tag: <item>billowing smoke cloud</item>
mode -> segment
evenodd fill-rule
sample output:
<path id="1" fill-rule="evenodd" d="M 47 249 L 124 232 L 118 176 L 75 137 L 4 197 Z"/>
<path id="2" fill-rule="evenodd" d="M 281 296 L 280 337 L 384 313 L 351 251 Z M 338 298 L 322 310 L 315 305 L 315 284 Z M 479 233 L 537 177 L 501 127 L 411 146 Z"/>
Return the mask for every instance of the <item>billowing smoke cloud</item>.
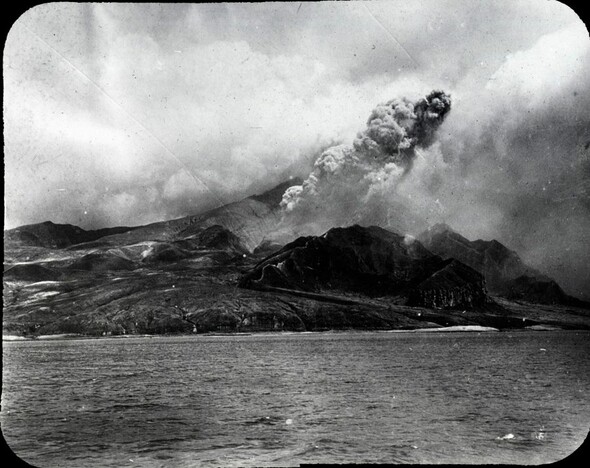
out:
<path id="1" fill-rule="evenodd" d="M 419 148 L 425 149 L 433 144 L 436 131 L 452 107 L 450 96 L 442 91 L 434 91 L 414 103 L 406 98 L 394 99 L 379 105 L 372 111 L 364 131 L 359 132 L 352 145 L 341 145 L 332 147 L 324 151 L 315 162 L 313 170 L 302 184 L 291 187 L 285 192 L 281 205 L 285 211 L 286 224 L 307 225 L 308 230 L 314 231 L 321 230 L 326 226 L 349 224 L 378 215 L 378 210 L 367 210 L 368 199 L 374 195 L 373 186 L 387 180 L 401 180 L 411 169 Z"/>

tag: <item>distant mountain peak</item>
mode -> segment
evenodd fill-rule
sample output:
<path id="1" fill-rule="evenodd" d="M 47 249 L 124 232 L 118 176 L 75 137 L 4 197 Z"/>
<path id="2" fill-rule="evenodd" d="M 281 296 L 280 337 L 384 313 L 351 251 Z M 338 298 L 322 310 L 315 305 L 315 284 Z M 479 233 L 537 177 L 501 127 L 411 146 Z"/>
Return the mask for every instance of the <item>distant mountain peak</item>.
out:
<path id="1" fill-rule="evenodd" d="M 334 227 L 325 232 L 321 237 L 328 237 L 341 234 L 350 235 L 355 234 L 359 235 L 361 234 L 366 235 L 370 233 L 377 235 L 379 234 L 389 236 L 393 235 L 399 238 L 404 237 L 394 232 L 375 225 L 367 226 L 362 226 L 358 224 L 352 224 L 354 225 L 339 227 Z"/>
<path id="2" fill-rule="evenodd" d="M 524 263 L 517 253 L 495 239 L 489 240 L 480 239 L 471 241 L 463 237 L 444 224 L 438 224 L 425 231 L 418 237 L 428 250 L 446 259 L 455 258 L 483 274 L 485 278 L 490 291 L 507 297 L 541 303 L 573 303 L 571 298 L 564 293 L 555 281 L 532 268 Z"/>
<path id="3" fill-rule="evenodd" d="M 268 204 L 272 206 L 276 206 L 279 205 L 286 190 L 291 187 L 296 185 L 300 185 L 304 182 L 301 179 L 296 177 L 287 181 L 283 182 L 272 188 L 260 194 L 255 195 L 248 197 L 248 198 Z"/>
<path id="4" fill-rule="evenodd" d="M 434 245 L 439 243 L 446 239 L 444 242 L 456 242 L 466 247 L 471 241 L 464 237 L 445 223 L 437 223 L 421 233 L 417 237 L 417 239 L 430 249 Z M 438 254 L 435 249 L 433 252 Z"/>
<path id="5" fill-rule="evenodd" d="M 457 234 L 458 233 L 447 224 L 445 223 L 437 223 L 432 226 L 425 231 L 432 234 L 436 234 L 448 232 Z"/>

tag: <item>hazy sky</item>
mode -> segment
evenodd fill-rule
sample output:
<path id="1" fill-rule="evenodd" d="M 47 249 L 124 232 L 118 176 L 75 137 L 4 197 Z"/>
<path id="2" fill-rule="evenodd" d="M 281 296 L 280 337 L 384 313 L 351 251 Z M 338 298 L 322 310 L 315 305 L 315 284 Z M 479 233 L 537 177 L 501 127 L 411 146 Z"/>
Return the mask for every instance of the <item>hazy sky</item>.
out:
<path id="1" fill-rule="evenodd" d="M 589 289 L 590 175 L 590 43 L 586 26 L 570 8 L 556 1 L 390 1 L 385 2 L 225 4 L 109 4 L 61 3 L 40 5 L 24 13 L 10 30 L 4 51 L 5 228 L 48 220 L 89 228 L 141 224 L 190 214 L 262 191 L 292 176 L 306 177 L 319 151 L 336 143 L 351 143 L 375 106 L 396 96 L 420 97 L 437 88 L 452 95 L 453 108 L 441 128 L 433 155 L 411 173 L 405 186 L 395 190 L 419 216 L 420 223 L 400 222 L 400 230 L 417 231 L 430 222 L 445 221 L 470 238 L 497 238 L 519 252 L 526 260 L 562 281 L 570 292 L 583 293 Z"/>

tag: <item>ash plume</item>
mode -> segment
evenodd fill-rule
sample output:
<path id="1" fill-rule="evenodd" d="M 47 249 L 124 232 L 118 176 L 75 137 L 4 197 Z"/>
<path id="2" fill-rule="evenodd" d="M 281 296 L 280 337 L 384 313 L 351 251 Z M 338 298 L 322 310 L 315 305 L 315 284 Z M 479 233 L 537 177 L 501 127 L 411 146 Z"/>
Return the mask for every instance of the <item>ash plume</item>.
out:
<path id="1" fill-rule="evenodd" d="M 289 225 L 314 225 L 320 230 L 326 226 L 343 225 L 364 220 L 368 222 L 367 216 L 379 216 L 379 207 L 372 201 L 370 210 L 366 209 L 375 184 L 381 184 L 385 181 L 400 180 L 411 170 L 419 148 L 427 148 L 434 143 L 436 131 L 443 122 L 451 107 L 450 95 L 436 89 L 426 96 L 414 102 L 406 98 L 393 99 L 376 107 L 369 116 L 366 129 L 358 133 L 351 145 L 338 145 L 327 149 L 318 157 L 311 172 L 302 185 L 293 186 L 286 190 L 281 203 L 285 215 L 284 220 Z"/>

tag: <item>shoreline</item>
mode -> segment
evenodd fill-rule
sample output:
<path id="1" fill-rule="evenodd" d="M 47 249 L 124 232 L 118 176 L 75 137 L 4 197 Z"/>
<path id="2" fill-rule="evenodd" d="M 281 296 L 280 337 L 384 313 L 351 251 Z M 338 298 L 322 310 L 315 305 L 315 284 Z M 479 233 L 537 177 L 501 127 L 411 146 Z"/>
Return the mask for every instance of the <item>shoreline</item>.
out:
<path id="1" fill-rule="evenodd" d="M 502 329 L 473 325 L 458 326 L 423 328 L 407 329 L 376 329 L 372 330 L 362 329 L 345 329 L 341 330 L 335 329 L 312 331 L 282 331 L 238 332 L 217 332 L 174 334 L 149 334 L 109 335 L 105 336 L 77 334 L 65 334 L 43 335 L 32 337 L 17 335 L 2 335 L 2 342 L 45 341 L 64 340 L 127 339 L 156 338 L 163 337 L 205 337 L 262 336 L 267 336 L 323 334 L 365 333 L 471 333 L 520 332 L 542 332 L 565 331 L 589 331 L 585 329 L 567 329 L 546 325 L 541 325 L 522 328 L 510 328 Z"/>

